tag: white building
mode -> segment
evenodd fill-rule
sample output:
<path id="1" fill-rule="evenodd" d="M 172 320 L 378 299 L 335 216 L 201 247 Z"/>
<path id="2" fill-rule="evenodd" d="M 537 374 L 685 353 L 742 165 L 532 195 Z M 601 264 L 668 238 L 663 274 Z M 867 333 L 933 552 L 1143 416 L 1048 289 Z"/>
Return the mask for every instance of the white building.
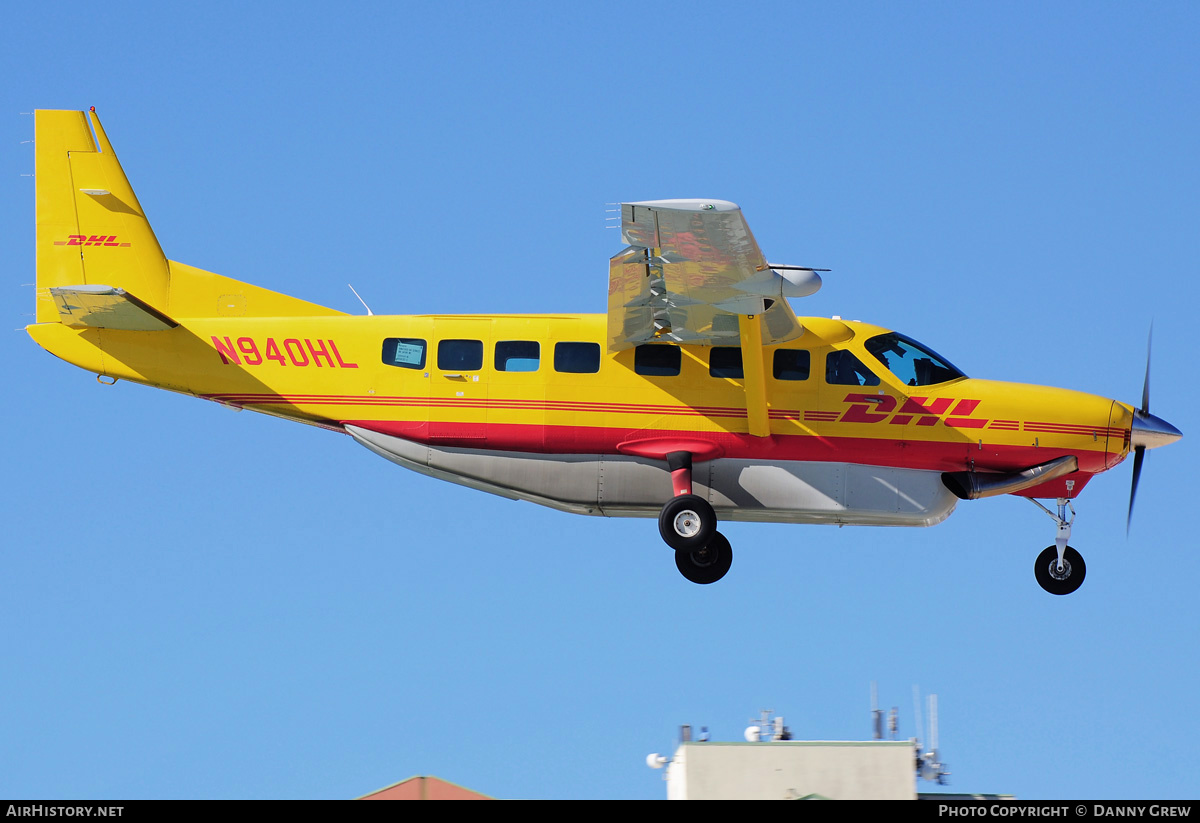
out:
<path id="1" fill-rule="evenodd" d="M 682 742 L 667 766 L 666 776 L 668 800 L 740 799 L 749 800 L 784 799 L 866 799 L 917 800 L 915 785 L 915 750 L 912 741 L 801 741 L 780 740 L 748 743 Z"/>

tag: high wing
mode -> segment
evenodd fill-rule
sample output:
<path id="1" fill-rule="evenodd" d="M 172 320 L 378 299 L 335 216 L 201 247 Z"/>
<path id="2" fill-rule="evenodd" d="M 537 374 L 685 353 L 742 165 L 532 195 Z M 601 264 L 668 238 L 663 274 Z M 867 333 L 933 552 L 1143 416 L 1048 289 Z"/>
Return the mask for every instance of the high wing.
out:
<path id="1" fill-rule="evenodd" d="M 757 316 L 762 344 L 782 343 L 800 336 L 802 329 L 786 298 L 810 295 L 820 288 L 821 279 L 812 269 L 793 267 L 775 269 L 768 264 L 736 204 L 718 200 L 662 200 L 621 204 L 622 238 L 629 246 L 611 259 L 608 314 L 608 347 L 613 352 L 650 342 L 737 346 L 743 335 L 738 317 Z"/>
<path id="2" fill-rule="evenodd" d="M 672 342 L 685 345 L 726 345 L 742 347 L 749 434 L 762 437 L 771 436 L 762 347 L 794 339 L 804 332 L 786 298 L 805 296 L 819 290 L 822 281 L 814 270 L 800 267 L 774 267 L 768 264 L 736 204 L 717 200 L 664 200 L 621 204 L 622 237 L 629 246 L 610 260 L 608 323 L 608 347 L 613 352 L 650 342 Z"/>

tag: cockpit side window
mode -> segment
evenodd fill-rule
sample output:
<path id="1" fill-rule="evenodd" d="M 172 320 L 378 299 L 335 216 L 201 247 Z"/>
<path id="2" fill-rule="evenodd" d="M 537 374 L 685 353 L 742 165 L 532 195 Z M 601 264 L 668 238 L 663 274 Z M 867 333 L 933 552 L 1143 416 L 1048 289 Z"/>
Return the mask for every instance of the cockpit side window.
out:
<path id="1" fill-rule="evenodd" d="M 880 378 L 864 365 L 861 360 L 850 351 L 841 350 L 830 352 L 826 358 L 826 382 L 831 385 L 878 386 L 880 382 Z"/>
<path id="2" fill-rule="evenodd" d="M 962 372 L 928 348 L 899 333 L 893 332 L 873 337 L 866 341 L 865 347 L 877 360 L 903 383 L 909 386 L 923 386 L 943 383 L 964 376 Z"/>

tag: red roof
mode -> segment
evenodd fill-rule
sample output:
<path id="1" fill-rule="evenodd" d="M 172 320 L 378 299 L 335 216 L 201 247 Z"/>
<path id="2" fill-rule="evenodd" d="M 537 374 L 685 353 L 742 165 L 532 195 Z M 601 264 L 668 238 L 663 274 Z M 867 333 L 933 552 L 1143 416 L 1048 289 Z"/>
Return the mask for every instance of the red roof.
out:
<path id="1" fill-rule="evenodd" d="M 493 798 L 432 776 L 414 776 L 365 795 L 357 799 L 364 800 L 489 800 Z"/>

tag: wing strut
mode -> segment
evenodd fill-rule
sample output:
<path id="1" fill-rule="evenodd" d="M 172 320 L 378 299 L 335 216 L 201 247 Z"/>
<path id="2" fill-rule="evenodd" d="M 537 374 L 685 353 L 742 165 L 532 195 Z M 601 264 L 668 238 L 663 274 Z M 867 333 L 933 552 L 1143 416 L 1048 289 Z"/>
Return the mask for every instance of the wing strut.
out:
<path id="1" fill-rule="evenodd" d="M 747 411 L 748 429 L 751 435 L 759 437 L 767 437 L 771 435 L 769 423 L 763 355 L 762 329 L 757 315 L 738 315 L 741 342 Z"/>

